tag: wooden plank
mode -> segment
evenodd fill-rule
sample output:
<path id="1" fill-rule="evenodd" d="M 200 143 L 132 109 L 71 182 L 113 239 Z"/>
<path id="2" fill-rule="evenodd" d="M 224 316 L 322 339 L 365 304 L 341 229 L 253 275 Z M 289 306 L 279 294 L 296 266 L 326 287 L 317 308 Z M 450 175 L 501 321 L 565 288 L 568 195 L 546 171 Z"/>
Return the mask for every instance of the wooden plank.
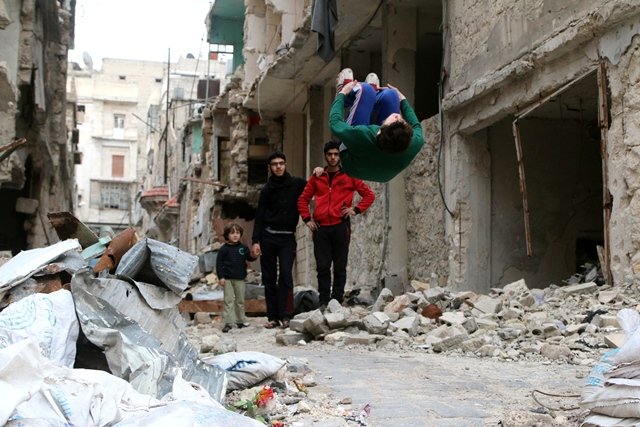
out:
<path id="1" fill-rule="evenodd" d="M 224 304 L 223 300 L 201 300 L 197 301 L 191 300 L 182 300 L 178 305 L 179 312 L 194 313 L 198 312 L 217 313 L 222 313 L 224 309 Z M 245 313 L 248 315 L 266 315 L 266 301 L 262 299 L 245 300 Z"/>

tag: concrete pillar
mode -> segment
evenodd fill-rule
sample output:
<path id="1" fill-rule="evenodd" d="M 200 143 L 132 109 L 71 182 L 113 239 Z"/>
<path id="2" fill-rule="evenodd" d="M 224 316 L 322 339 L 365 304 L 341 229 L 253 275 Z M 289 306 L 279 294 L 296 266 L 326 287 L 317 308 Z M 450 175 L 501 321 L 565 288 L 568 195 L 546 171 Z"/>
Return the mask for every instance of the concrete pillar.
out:
<path id="1" fill-rule="evenodd" d="M 394 85 L 406 96 L 408 101 L 413 104 L 415 81 L 415 62 L 416 40 L 416 9 L 411 7 L 387 6 L 383 14 L 382 74 L 381 79 Z M 387 261 L 387 273 L 385 279 L 385 286 L 390 288 L 395 293 L 403 293 L 408 285 L 408 272 L 407 267 L 408 249 L 407 245 L 408 239 L 406 226 L 407 220 L 407 205 L 405 191 L 404 171 L 387 184 L 389 201 L 389 212 L 388 219 L 389 223 Z"/>

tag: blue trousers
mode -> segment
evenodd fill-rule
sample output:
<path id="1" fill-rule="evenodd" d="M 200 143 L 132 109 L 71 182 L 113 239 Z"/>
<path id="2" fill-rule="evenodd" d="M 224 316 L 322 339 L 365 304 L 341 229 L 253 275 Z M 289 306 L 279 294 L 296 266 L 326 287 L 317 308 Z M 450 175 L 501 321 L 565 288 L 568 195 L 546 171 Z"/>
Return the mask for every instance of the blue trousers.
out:
<path id="1" fill-rule="evenodd" d="M 352 125 L 364 125 L 375 124 L 379 125 L 391 114 L 396 113 L 400 113 L 400 101 L 396 90 L 388 88 L 379 88 L 376 92 L 376 89 L 368 83 L 363 82 L 357 84 L 351 93 L 346 96 L 345 105 L 349 110 L 348 115 L 345 121 Z"/>

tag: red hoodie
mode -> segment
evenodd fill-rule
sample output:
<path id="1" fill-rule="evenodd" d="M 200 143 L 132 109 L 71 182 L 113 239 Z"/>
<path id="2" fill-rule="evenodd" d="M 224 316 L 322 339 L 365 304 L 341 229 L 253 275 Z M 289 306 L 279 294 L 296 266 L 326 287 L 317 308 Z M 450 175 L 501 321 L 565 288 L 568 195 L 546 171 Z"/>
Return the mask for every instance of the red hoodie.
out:
<path id="1" fill-rule="evenodd" d="M 305 223 L 311 220 L 309 206 L 311 199 L 315 197 L 315 206 L 313 214 L 313 220 L 322 226 L 334 225 L 343 221 L 341 210 L 345 207 L 352 207 L 354 192 L 358 193 L 362 199 L 354 209 L 359 215 L 369 208 L 375 199 L 375 195 L 369 186 L 359 179 L 350 177 L 340 169 L 335 173 L 330 186 L 329 181 L 329 175 L 326 169 L 320 177 L 312 175 L 309 179 L 304 190 L 298 200 L 297 206 L 301 217 Z"/>

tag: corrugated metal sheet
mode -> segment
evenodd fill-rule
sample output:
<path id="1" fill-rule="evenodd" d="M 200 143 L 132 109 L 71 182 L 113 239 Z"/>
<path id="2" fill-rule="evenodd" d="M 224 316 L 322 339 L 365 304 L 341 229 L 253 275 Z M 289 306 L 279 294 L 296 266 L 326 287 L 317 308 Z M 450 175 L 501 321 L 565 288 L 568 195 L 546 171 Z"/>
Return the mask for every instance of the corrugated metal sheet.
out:
<path id="1" fill-rule="evenodd" d="M 198 258 L 173 246 L 148 238 L 144 238 L 131 248 L 122 258 L 116 270 L 116 274 L 128 276 L 137 281 L 165 286 L 180 295 L 187 287 L 191 277 L 198 263 Z"/>
<path id="2" fill-rule="evenodd" d="M 184 322 L 177 308 L 161 310 L 155 310 L 148 306 L 135 286 L 122 280 L 94 278 L 89 268 L 76 272 L 72 281 L 72 290 L 78 315 L 83 332 L 91 342 L 104 350 L 112 373 L 130 382 L 138 391 L 151 394 L 160 398 L 169 392 L 178 368 L 182 370 L 183 379 L 199 384 L 208 391 L 213 398 L 222 403 L 226 391 L 227 379 L 224 371 L 206 364 L 199 359 L 197 350 L 191 345 L 183 332 Z"/>

